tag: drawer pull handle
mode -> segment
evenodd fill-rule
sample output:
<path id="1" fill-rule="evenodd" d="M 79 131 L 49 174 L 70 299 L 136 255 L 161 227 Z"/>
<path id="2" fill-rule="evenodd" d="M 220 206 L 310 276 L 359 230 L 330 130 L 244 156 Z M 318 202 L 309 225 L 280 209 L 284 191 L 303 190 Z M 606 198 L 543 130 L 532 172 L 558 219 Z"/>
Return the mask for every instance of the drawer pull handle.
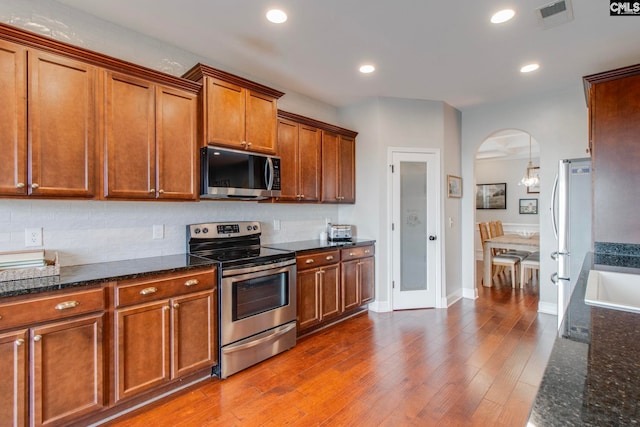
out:
<path id="1" fill-rule="evenodd" d="M 24 343 L 24 339 L 20 338 L 15 341 L 16 346 L 20 346 Z"/>
<path id="2" fill-rule="evenodd" d="M 370 253 L 370 250 L 365 250 L 364 253 L 366 254 Z"/>
<path id="3" fill-rule="evenodd" d="M 356 254 L 352 252 L 351 253 L 350 251 L 349 256 L 355 256 Z"/>
<path id="4" fill-rule="evenodd" d="M 149 287 L 140 291 L 140 295 L 148 295 L 153 294 L 157 292 L 157 288 L 155 287 Z"/>
<path id="5" fill-rule="evenodd" d="M 310 264 L 315 262 L 314 259 L 308 259 L 304 262 L 307 264 Z"/>
<path id="6" fill-rule="evenodd" d="M 42 336 L 40 335 L 35 335 L 33 338 L 34 341 L 37 342 L 41 340 L 42 338 Z"/>
<path id="7" fill-rule="evenodd" d="M 57 304 L 55 307 L 56 310 L 64 310 L 73 308 L 77 307 L 80 303 L 77 301 L 68 301 Z"/>
<path id="8" fill-rule="evenodd" d="M 335 258 L 331 255 L 327 256 L 326 255 L 326 260 L 330 261 L 334 259 Z"/>
<path id="9" fill-rule="evenodd" d="M 185 282 L 184 285 L 188 287 L 200 284 L 198 279 L 190 279 Z"/>

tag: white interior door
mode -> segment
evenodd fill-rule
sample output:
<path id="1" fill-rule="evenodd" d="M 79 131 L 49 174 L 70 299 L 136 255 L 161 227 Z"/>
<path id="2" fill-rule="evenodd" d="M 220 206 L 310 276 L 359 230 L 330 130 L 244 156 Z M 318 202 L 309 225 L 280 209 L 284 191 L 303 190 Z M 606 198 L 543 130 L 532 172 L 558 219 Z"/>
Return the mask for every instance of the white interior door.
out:
<path id="1" fill-rule="evenodd" d="M 440 244 L 438 239 L 439 223 L 439 157 L 438 153 L 418 152 L 403 152 L 393 151 L 391 155 L 392 160 L 392 297 L 394 310 L 405 309 L 435 307 L 439 293 L 439 275 Z"/>

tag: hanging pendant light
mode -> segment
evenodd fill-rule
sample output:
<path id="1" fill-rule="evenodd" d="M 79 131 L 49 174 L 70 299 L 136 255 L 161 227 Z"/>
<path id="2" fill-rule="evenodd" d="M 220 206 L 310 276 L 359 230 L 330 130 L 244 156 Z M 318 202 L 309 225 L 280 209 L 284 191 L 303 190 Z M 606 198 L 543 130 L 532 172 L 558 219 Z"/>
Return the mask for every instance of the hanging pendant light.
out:
<path id="1" fill-rule="evenodd" d="M 539 179 L 538 175 L 533 173 L 532 152 L 531 153 L 532 148 L 531 135 L 529 135 L 529 160 L 527 168 L 523 177 L 520 182 L 520 185 L 523 185 L 527 187 L 535 186 L 539 183 Z"/>

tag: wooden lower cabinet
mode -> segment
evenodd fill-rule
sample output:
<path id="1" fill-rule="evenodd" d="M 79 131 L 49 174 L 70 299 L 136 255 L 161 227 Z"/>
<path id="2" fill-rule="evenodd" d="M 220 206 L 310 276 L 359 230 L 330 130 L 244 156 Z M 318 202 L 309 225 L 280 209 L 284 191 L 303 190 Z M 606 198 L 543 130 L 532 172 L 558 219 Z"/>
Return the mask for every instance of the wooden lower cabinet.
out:
<path id="1" fill-rule="evenodd" d="M 298 335 L 302 335 L 357 312 L 365 304 L 374 299 L 374 272 L 375 268 L 374 253 L 374 245 L 338 250 L 322 251 L 297 256 L 297 303 Z"/>
<path id="2" fill-rule="evenodd" d="M 25 328 L 21 330 L 0 334 L 0 427 L 8 427 L 25 426 L 27 421 L 27 389 L 26 385 L 28 362 L 27 352 L 28 346 L 27 344 L 28 332 Z"/>
<path id="3" fill-rule="evenodd" d="M 32 425 L 63 425 L 79 417 L 104 408 L 103 388 L 103 314 L 91 316 L 32 328 L 30 339 L 32 358 L 30 377 Z"/>
<path id="4" fill-rule="evenodd" d="M 118 307 L 115 311 L 115 403 L 135 396 L 201 369 L 214 366 L 217 362 L 217 317 L 214 269 L 195 273 L 160 276 L 145 280 L 133 280 L 117 285 L 116 296 Z M 196 292 L 183 293 L 192 286 Z"/>

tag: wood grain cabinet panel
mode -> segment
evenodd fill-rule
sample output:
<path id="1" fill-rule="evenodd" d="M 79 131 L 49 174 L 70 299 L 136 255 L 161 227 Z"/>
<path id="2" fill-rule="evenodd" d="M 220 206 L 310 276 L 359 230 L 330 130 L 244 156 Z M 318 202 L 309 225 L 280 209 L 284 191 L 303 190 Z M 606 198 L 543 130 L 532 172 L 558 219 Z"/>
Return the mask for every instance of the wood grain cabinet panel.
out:
<path id="1" fill-rule="evenodd" d="M 277 138 L 276 134 L 277 98 L 247 89 L 245 92 L 245 138 L 248 150 L 274 154 L 276 153 L 276 146 Z"/>
<path id="2" fill-rule="evenodd" d="M 342 271 L 342 302 L 344 311 L 348 311 L 353 310 L 374 299 L 375 273 L 374 246 L 362 246 L 353 248 L 343 249 L 341 256 L 342 261 L 341 265 Z"/>
<path id="3" fill-rule="evenodd" d="M 0 195 L 27 195 L 27 168 L 26 97 L 27 93 L 26 74 L 26 49 L 18 45 L 0 40 L 0 162 Z"/>
<path id="4" fill-rule="evenodd" d="M 149 81 L 111 72 L 106 72 L 106 100 L 105 125 L 106 141 L 105 165 L 106 171 L 105 198 L 162 199 L 194 199 L 196 195 L 196 125 L 197 97 L 193 94 L 156 85 Z"/>
<path id="5" fill-rule="evenodd" d="M 322 202 L 329 203 L 355 203 L 355 138 L 324 131 L 322 137 Z"/>
<path id="6" fill-rule="evenodd" d="M 28 334 L 26 329 L 0 334 L 0 427 L 18 427 L 27 425 L 27 376 L 28 358 L 27 354 L 28 344 Z"/>
<path id="7" fill-rule="evenodd" d="M 30 340 L 33 358 L 30 382 L 31 388 L 32 424 L 37 426 L 44 425 L 62 425 L 83 415 L 99 410 L 104 407 L 103 390 L 103 314 L 50 324 L 32 329 Z"/>
<path id="8" fill-rule="evenodd" d="M 206 142 L 209 144 L 226 146 L 238 149 L 243 149 L 246 147 L 241 142 L 246 142 L 245 137 L 245 90 L 240 86 L 214 78 L 207 79 L 207 108 L 208 112 L 206 118 Z"/>

